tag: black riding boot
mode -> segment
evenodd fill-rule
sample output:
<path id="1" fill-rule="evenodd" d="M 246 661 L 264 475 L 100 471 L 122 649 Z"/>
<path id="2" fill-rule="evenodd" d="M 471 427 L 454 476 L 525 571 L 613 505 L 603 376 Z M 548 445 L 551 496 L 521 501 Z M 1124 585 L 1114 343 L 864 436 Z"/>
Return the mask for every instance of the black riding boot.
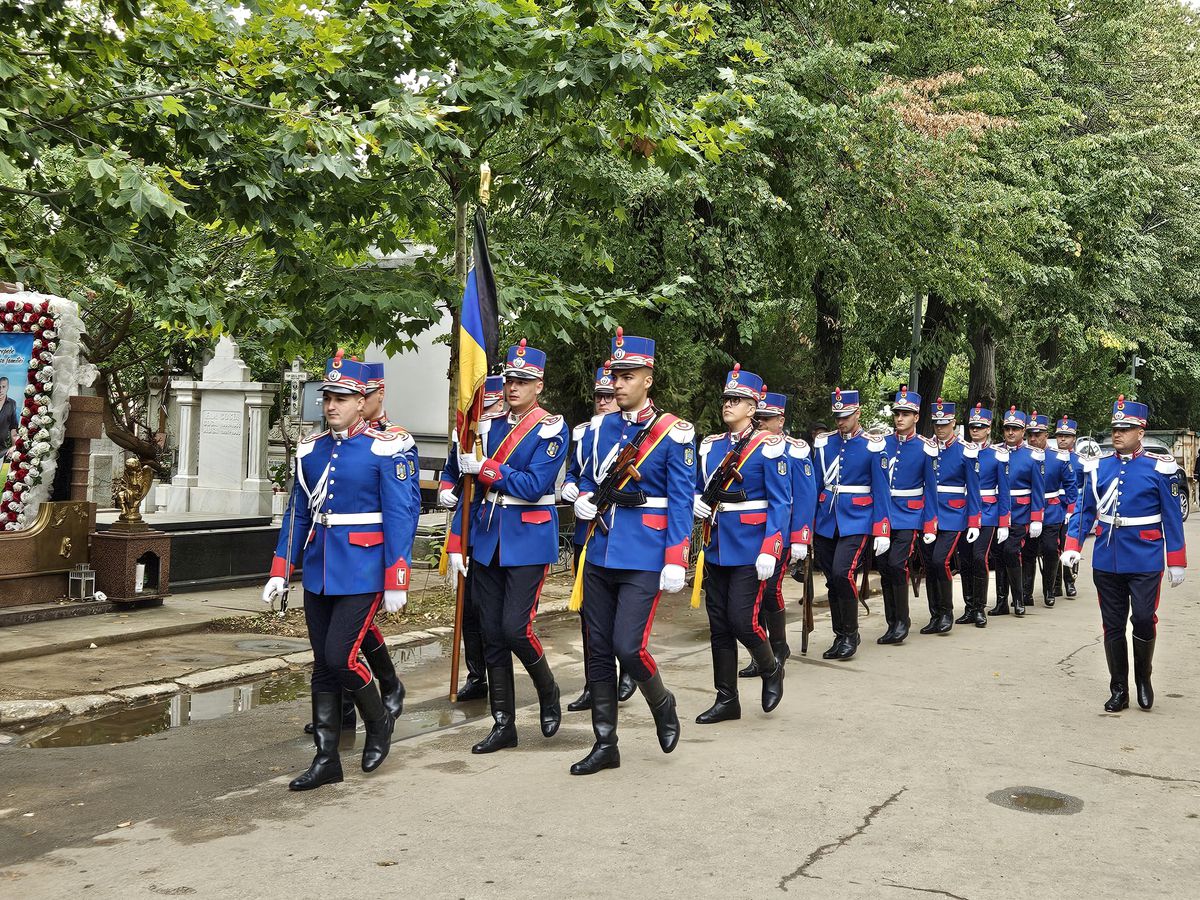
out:
<path id="1" fill-rule="evenodd" d="M 573 712 L 591 709 L 593 703 L 592 682 L 586 682 L 580 695 L 576 700 L 569 703 L 566 709 Z"/>
<path id="2" fill-rule="evenodd" d="M 480 631 L 464 631 L 463 635 L 464 653 L 468 674 L 463 686 L 456 693 L 456 702 L 465 702 L 484 698 L 488 696 L 488 689 L 483 637 Z"/>
<path id="3" fill-rule="evenodd" d="M 1009 615 L 1010 611 L 1008 603 L 1008 578 L 1007 569 L 1001 564 L 995 569 L 996 599 L 994 607 L 986 612 L 990 616 Z"/>
<path id="4" fill-rule="evenodd" d="M 909 598 L 910 581 L 906 579 L 905 581 L 893 585 L 893 607 L 895 619 L 895 627 L 893 633 L 893 640 L 889 643 L 900 644 L 907 638 L 910 627 Z"/>
<path id="5" fill-rule="evenodd" d="M 752 660 L 747 666 L 738 671 L 738 678 L 750 678 L 757 677 L 761 675 L 755 662 Z M 760 608 L 758 616 L 758 623 L 764 630 L 768 630 L 768 634 L 774 634 L 769 629 L 765 606 Z"/>
<path id="6" fill-rule="evenodd" d="M 982 573 L 976 572 L 970 579 L 973 583 L 972 593 L 973 601 L 970 612 L 972 617 L 969 621 L 979 628 L 984 628 L 987 624 L 987 616 L 985 611 L 988 576 L 987 570 L 985 568 Z"/>
<path id="7" fill-rule="evenodd" d="M 1013 614 L 1022 618 L 1025 614 L 1025 596 L 1023 588 L 1024 578 L 1022 566 L 1020 562 L 1007 568 L 1006 580 L 1012 599 Z"/>
<path id="8" fill-rule="evenodd" d="M 762 691 L 761 702 L 764 712 L 771 712 L 777 707 L 783 696 L 784 665 L 783 661 L 777 658 L 769 643 L 763 642 L 752 651 L 752 656 L 757 666 L 762 673 Z"/>
<path id="9" fill-rule="evenodd" d="M 1150 678 L 1152 671 L 1152 662 L 1155 643 L 1155 639 L 1145 640 L 1133 636 L 1133 645 L 1134 675 L 1138 704 L 1144 710 L 1150 710 L 1153 704 L 1154 696 Z"/>
<path id="10" fill-rule="evenodd" d="M 472 747 L 472 753 L 480 754 L 489 753 L 518 746 L 518 739 L 515 724 L 515 706 L 514 671 L 511 665 L 490 667 L 487 672 L 491 712 L 494 720 L 493 728 L 485 739 Z"/>
<path id="11" fill-rule="evenodd" d="M 962 615 L 954 620 L 954 624 L 965 625 L 975 623 L 975 607 L 976 603 L 975 592 L 975 580 L 973 576 L 963 576 L 961 581 L 964 599 L 964 611 Z"/>
<path id="12" fill-rule="evenodd" d="M 353 692 L 355 704 L 364 722 L 365 730 L 365 738 L 361 764 L 363 772 L 371 772 L 378 768 L 388 755 L 395 721 L 385 705 L 376 683 L 372 682 Z"/>
<path id="13" fill-rule="evenodd" d="M 737 683 L 737 648 L 725 649 L 712 648 L 714 683 L 717 694 L 715 704 L 695 718 L 698 724 L 711 724 L 724 721 L 740 719 L 741 711 Z"/>
<path id="14" fill-rule="evenodd" d="M 1077 596 L 1077 590 L 1076 581 L 1077 569 L 1075 565 L 1071 567 L 1063 567 L 1062 571 L 1065 588 L 1066 597 L 1073 598 Z"/>
<path id="15" fill-rule="evenodd" d="M 550 669 L 547 659 L 544 654 L 532 666 L 528 666 L 527 670 L 535 686 L 539 698 L 541 731 L 544 737 L 552 737 L 559 729 L 561 722 L 560 690 Z"/>
<path id="16" fill-rule="evenodd" d="M 1118 712 L 1127 708 L 1129 704 L 1128 685 L 1128 647 L 1125 639 L 1123 635 L 1118 639 L 1105 641 L 1105 651 L 1110 677 L 1110 687 L 1111 695 L 1109 699 L 1104 705 L 1105 710 L 1109 712 Z"/>
<path id="17" fill-rule="evenodd" d="M 289 789 L 295 791 L 310 790 L 325 784 L 343 782 L 343 773 L 338 748 L 341 732 L 342 715 L 341 704 L 342 691 L 316 693 L 312 695 L 312 716 L 314 727 L 314 741 L 317 752 L 308 770 L 290 782 Z"/>
<path id="18" fill-rule="evenodd" d="M 895 635 L 897 624 L 895 606 L 895 596 L 897 589 L 885 573 L 881 579 L 881 592 L 883 596 L 884 603 L 885 619 L 887 623 L 887 628 L 882 636 L 877 639 L 877 643 L 883 645 L 895 643 Z M 903 589 L 908 589 L 906 584 Z"/>
<path id="19" fill-rule="evenodd" d="M 1046 607 L 1051 608 L 1055 605 L 1056 594 L 1054 585 L 1056 572 L 1062 569 L 1056 555 L 1049 558 L 1043 556 L 1042 563 L 1042 584 L 1043 602 Z"/>
<path id="20" fill-rule="evenodd" d="M 571 775 L 587 775 L 594 774 L 605 769 L 620 767 L 620 756 L 617 744 L 617 717 L 618 713 L 617 684 L 614 680 L 590 684 L 588 692 L 591 698 L 592 725 L 596 740 L 591 750 L 586 757 L 570 766 Z"/>
<path id="21" fill-rule="evenodd" d="M 1027 561 L 1022 560 L 1022 578 L 1021 580 L 1023 605 L 1027 608 L 1035 605 L 1033 592 L 1036 572 L 1036 557 Z"/>
<path id="22" fill-rule="evenodd" d="M 357 717 L 353 699 L 350 693 L 343 690 L 340 694 L 341 701 L 341 730 L 353 733 L 357 726 Z M 314 723 L 310 721 L 304 728 L 304 733 L 310 735 L 314 734 Z"/>
<path id="23" fill-rule="evenodd" d="M 619 702 L 624 702 L 630 699 L 636 691 L 636 683 L 632 675 L 621 668 L 618 683 L 618 698 Z"/>
<path id="24" fill-rule="evenodd" d="M 767 612 L 766 618 L 769 641 L 775 656 L 783 665 L 792 653 L 787 639 L 786 626 L 786 609 L 773 608 Z"/>
<path id="25" fill-rule="evenodd" d="M 942 606 L 941 593 L 943 589 L 942 582 L 936 578 L 926 577 L 926 593 L 931 617 L 929 623 L 920 629 L 920 633 L 926 635 L 938 633 L 941 625 L 941 614 Z"/>
<path id="26" fill-rule="evenodd" d="M 363 651 L 370 668 L 378 681 L 384 705 L 393 718 L 397 719 L 402 715 L 406 690 L 397 673 L 386 644 L 380 644 L 375 649 Z"/>
<path id="27" fill-rule="evenodd" d="M 663 685 L 660 673 L 656 672 L 649 680 L 638 682 L 638 686 L 646 700 L 654 719 L 660 747 L 664 753 L 670 753 L 676 748 L 680 734 L 680 723 L 677 712 L 675 696 Z"/>

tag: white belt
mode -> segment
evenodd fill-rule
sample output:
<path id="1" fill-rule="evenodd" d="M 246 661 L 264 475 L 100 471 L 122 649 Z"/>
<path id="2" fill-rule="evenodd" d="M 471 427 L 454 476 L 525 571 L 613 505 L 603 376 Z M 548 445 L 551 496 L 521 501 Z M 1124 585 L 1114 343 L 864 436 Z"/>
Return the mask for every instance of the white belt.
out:
<path id="1" fill-rule="evenodd" d="M 966 486 L 944 486 L 940 485 L 936 488 L 938 493 L 966 495 Z"/>
<path id="2" fill-rule="evenodd" d="M 989 489 L 981 489 L 981 496 L 985 497 L 998 496 L 998 488 L 991 488 Z"/>
<path id="3" fill-rule="evenodd" d="M 1030 489 L 1019 489 L 1010 491 L 1010 496 L 1028 496 L 1032 493 Z"/>
<path id="4" fill-rule="evenodd" d="M 533 501 L 524 500 L 508 494 L 499 493 L 494 491 L 489 491 L 485 498 L 485 502 L 490 502 L 502 506 L 554 506 L 556 499 L 554 494 L 547 494 Z"/>
<path id="5" fill-rule="evenodd" d="M 913 488 L 909 489 L 892 489 L 890 494 L 894 497 L 914 497 L 923 495 L 925 489 L 921 488 Z"/>
<path id="6" fill-rule="evenodd" d="M 766 500 L 756 500 L 752 501 L 730 502 L 722 502 L 717 505 L 717 512 L 732 512 L 756 510 L 765 510 L 769 504 Z"/>
<path id="7" fill-rule="evenodd" d="M 836 493 L 855 494 L 868 494 L 871 490 L 870 486 L 837 484 L 832 486 L 832 490 Z"/>
<path id="8" fill-rule="evenodd" d="M 1157 515 L 1137 517 L 1124 517 L 1119 515 L 1115 516 L 1106 514 L 1101 514 L 1098 519 L 1104 523 L 1109 524 L 1116 528 L 1131 526 L 1138 526 L 1162 523 L 1161 515 Z"/>
<path id="9" fill-rule="evenodd" d="M 382 512 L 372 512 L 370 513 L 348 514 L 318 513 L 315 517 L 316 523 L 325 526 L 338 526 L 365 525 L 382 524 L 383 520 Z"/>
<path id="10" fill-rule="evenodd" d="M 1061 489 L 1051 492 L 1047 492 L 1045 495 L 1046 499 L 1063 496 L 1065 492 Z"/>
<path id="11" fill-rule="evenodd" d="M 637 509 L 646 508 L 668 508 L 668 498 L 664 497 L 647 497 L 643 503 L 631 508 Z"/>

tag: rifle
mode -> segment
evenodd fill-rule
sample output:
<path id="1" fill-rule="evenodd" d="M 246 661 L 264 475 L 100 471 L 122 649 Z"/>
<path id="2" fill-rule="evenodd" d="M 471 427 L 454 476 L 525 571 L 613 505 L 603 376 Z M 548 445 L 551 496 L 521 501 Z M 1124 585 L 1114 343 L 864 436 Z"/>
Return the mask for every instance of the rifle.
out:
<path id="1" fill-rule="evenodd" d="M 589 540 L 595 528 L 599 527 L 604 535 L 609 533 L 609 526 L 603 516 L 614 506 L 641 506 L 645 501 L 645 493 L 639 489 L 635 491 L 620 491 L 620 485 L 628 478 L 635 482 L 640 482 L 641 476 L 635 465 L 640 449 L 663 414 L 657 411 L 654 418 L 621 450 L 591 498 L 591 502 L 596 506 L 597 512 L 588 535 Z"/>
<path id="2" fill-rule="evenodd" d="M 702 503 L 712 508 L 713 512 L 703 523 L 703 542 L 706 546 L 710 539 L 712 523 L 719 502 L 737 502 L 745 499 L 743 491 L 736 491 L 737 496 L 725 490 L 726 482 L 742 482 L 743 478 L 737 466 L 740 455 L 755 433 L 752 428 L 746 435 L 730 448 L 707 483 L 700 497 Z"/>
<path id="3" fill-rule="evenodd" d="M 920 597 L 920 589 L 921 583 L 924 578 L 924 568 L 923 557 L 919 551 L 913 551 L 908 560 L 908 567 L 909 579 L 915 599 Z"/>
<path id="4" fill-rule="evenodd" d="M 866 601 L 870 595 L 869 574 L 874 558 L 873 549 L 872 551 L 864 553 L 861 574 L 861 580 L 859 592 L 859 600 L 865 611 L 866 615 L 870 615 L 870 608 Z"/>

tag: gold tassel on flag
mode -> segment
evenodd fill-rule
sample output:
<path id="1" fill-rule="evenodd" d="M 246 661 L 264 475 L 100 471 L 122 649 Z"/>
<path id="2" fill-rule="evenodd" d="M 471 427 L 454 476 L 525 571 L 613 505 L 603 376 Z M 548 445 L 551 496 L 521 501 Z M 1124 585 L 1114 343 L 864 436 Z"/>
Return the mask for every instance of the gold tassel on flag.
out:
<path id="1" fill-rule="evenodd" d="M 696 609 L 700 607 L 701 589 L 703 577 L 705 556 L 703 546 L 696 559 L 695 570 L 691 600 L 691 608 Z"/>
<path id="2" fill-rule="evenodd" d="M 575 578 L 569 600 L 569 611 L 577 612 L 582 608 L 583 600 L 583 586 L 582 575 L 586 559 L 587 543 L 585 543 L 581 550 L 578 567 L 575 573 Z"/>
<path id="3" fill-rule="evenodd" d="M 438 566 L 438 572 L 440 577 L 446 577 L 448 573 L 448 553 L 449 531 L 441 549 Z"/>

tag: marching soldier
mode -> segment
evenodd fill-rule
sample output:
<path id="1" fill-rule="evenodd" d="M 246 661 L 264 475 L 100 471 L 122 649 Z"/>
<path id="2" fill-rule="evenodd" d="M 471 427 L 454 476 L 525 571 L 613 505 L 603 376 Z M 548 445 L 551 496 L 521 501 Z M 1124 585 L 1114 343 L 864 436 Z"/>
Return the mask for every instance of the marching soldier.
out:
<path id="1" fill-rule="evenodd" d="M 592 720 L 596 741 L 587 756 L 570 767 L 573 775 L 587 775 L 621 765 L 617 741 L 617 661 L 632 674 L 652 713 L 661 749 L 668 754 L 677 746 L 680 730 L 674 695 L 667 690 L 647 645 L 661 593 L 676 593 L 684 588 L 690 542 L 695 471 L 694 429 L 691 424 L 655 408 L 648 394 L 653 384 L 655 343 L 650 339 L 625 335 L 618 327 L 608 367 L 613 373 L 617 412 L 594 417 L 584 437 L 585 452 L 575 509 L 578 518 L 595 523 L 582 558 L 582 591 L 592 696 Z M 614 467 L 622 454 L 632 455 L 632 470 Z M 591 501 L 597 494 L 605 509 Z"/>
<path id="2" fill-rule="evenodd" d="M 953 629 L 953 576 L 950 565 L 965 531 L 967 544 L 973 544 L 979 540 L 982 517 L 982 504 L 977 466 L 979 446 L 959 440 L 955 428 L 956 404 L 939 397 L 931 410 L 936 439 L 926 445 L 933 458 L 931 477 L 926 482 L 925 520 L 923 537 L 927 578 L 926 583 L 931 615 L 930 623 L 921 629 L 921 634 L 945 634 Z M 961 624 L 975 619 L 964 614 Z"/>
<path id="3" fill-rule="evenodd" d="M 462 636 L 465 660 L 468 674 L 465 682 L 455 695 L 457 702 L 465 702 L 488 697 L 487 671 L 482 628 L 478 608 L 472 597 L 469 577 L 464 582 L 462 625 Z M 484 388 L 483 405 L 476 433 L 483 436 L 490 428 L 493 420 L 506 414 L 507 408 L 504 402 L 504 377 L 499 375 L 486 377 Z M 441 508 L 452 510 L 458 505 L 457 485 L 460 478 L 457 453 L 450 452 L 439 478 L 438 504 Z M 458 447 L 458 436 L 456 430 L 452 435 L 450 447 Z M 450 571 L 452 581 L 456 581 L 458 568 Z"/>
<path id="4" fill-rule="evenodd" d="M 1045 502 L 1042 469 L 1044 453 L 1028 446 L 1024 440 L 1027 416 L 1014 406 L 1005 414 L 1003 425 L 1005 448 L 1008 454 L 1007 475 L 1011 505 L 1009 533 L 1002 546 L 1004 571 L 997 571 L 997 603 L 988 615 L 1008 615 L 1006 596 L 1011 592 L 1013 611 L 1019 618 L 1025 615 L 1026 602 L 1032 600 L 1025 588 L 1022 564 L 1023 555 L 1033 553 L 1033 543 L 1040 537 Z M 1032 592 L 1032 579 L 1027 590 Z M 1030 545 L 1026 551 L 1027 537 Z"/>
<path id="5" fill-rule="evenodd" d="M 783 534 L 790 528 L 791 487 L 785 441 L 781 436 L 754 429 L 754 416 L 763 393 L 762 378 L 735 365 L 725 380 L 721 415 L 729 431 L 706 437 L 700 446 L 694 511 L 697 519 L 711 524 L 705 535 L 703 578 L 717 696 L 713 705 L 695 719 L 699 725 L 739 719 L 741 712 L 737 680 L 737 641 L 747 648 L 763 681 L 761 703 L 765 713 L 775 709 L 783 695 L 784 662 L 773 649 L 759 620 L 765 588 L 782 566 Z"/>
<path id="6" fill-rule="evenodd" d="M 933 478 L 931 455 L 926 452 L 929 442 L 917 434 L 916 428 L 921 402 L 920 395 L 901 384 L 892 405 L 894 432 L 884 439 L 891 501 L 891 542 L 886 554 L 877 557 L 888 629 L 876 642 L 880 644 L 900 644 L 907 638 L 910 627 L 909 603 L 910 561 L 925 515 L 927 481 Z"/>
<path id="7" fill-rule="evenodd" d="M 784 436 L 787 449 L 792 496 L 789 543 L 789 564 L 801 562 L 808 557 L 812 538 L 812 523 L 815 512 L 816 490 L 809 443 L 801 439 Z M 760 610 L 759 623 L 766 628 L 772 648 L 779 660 L 784 661 L 791 656 L 786 634 L 786 618 L 783 581 L 789 565 L 781 564 L 767 584 Z M 786 398 L 783 394 L 766 392 L 759 402 L 756 422 L 762 430 L 774 435 L 784 435 Z M 757 677 L 761 675 L 756 664 L 752 662 L 737 673 L 740 678 Z"/>
<path id="8" fill-rule="evenodd" d="M 370 669 L 357 659 L 364 635 L 381 602 L 389 613 L 404 607 L 409 583 L 409 563 L 420 510 L 419 476 L 413 439 L 406 434 L 375 431 L 363 418 L 368 377 L 363 364 L 344 358 L 341 351 L 328 363 L 323 386 L 325 418 L 331 430 L 303 439 L 296 452 L 296 481 L 263 598 L 268 603 L 285 589 L 298 555 L 303 552 L 304 609 L 314 661 L 311 683 L 316 755 L 308 770 L 289 783 L 290 789 L 300 791 L 343 780 L 338 744 L 342 726 L 341 691 L 349 691 L 366 726 L 362 771 L 374 771 L 388 755 L 394 723 Z"/>
<path id="9" fill-rule="evenodd" d="M 538 693 L 542 735 L 552 738 L 561 724 L 560 692 L 533 626 L 540 595 L 549 566 L 558 559 L 558 524 L 554 488 L 565 454 L 567 431 L 561 416 L 552 415 L 538 405 L 546 361 L 545 352 L 529 347 L 524 339 L 508 350 L 504 374 L 508 416 L 493 419 L 481 440 L 486 458 L 481 460 L 472 452 L 457 455 L 460 472 L 475 475 L 478 488 L 470 512 L 470 592 L 482 623 L 490 703 L 494 724 L 488 736 L 472 747 L 472 753 L 483 754 L 517 746 L 513 655 L 524 665 Z M 465 567 L 461 537 L 462 502 L 458 503 L 448 547 L 452 572 Z"/>
<path id="10" fill-rule="evenodd" d="M 578 481 L 584 462 L 584 438 L 590 421 L 576 425 L 572 432 L 572 448 L 570 461 L 561 491 L 561 498 L 564 502 L 573 503 L 579 495 Z M 600 367 L 595 372 L 593 398 L 593 416 L 606 414 L 617 410 L 614 393 L 612 372 L 605 367 Z M 581 609 L 580 622 L 584 651 L 584 664 L 585 684 L 581 695 L 567 706 L 569 711 L 581 711 L 591 709 L 590 679 L 587 674 L 588 655 L 586 650 L 587 636 L 586 623 Z M 577 520 L 573 534 L 574 560 L 573 571 L 578 571 L 580 554 L 590 526 L 587 521 Z M 632 696 L 636 689 L 632 676 L 622 669 L 618 684 L 618 700 L 623 703 Z"/>
<path id="11" fill-rule="evenodd" d="M 1043 471 L 1045 504 L 1042 535 L 1035 543 L 1033 558 L 1024 563 L 1027 592 L 1031 603 L 1034 568 L 1039 557 L 1041 566 L 1043 602 L 1047 608 L 1055 605 L 1054 586 L 1056 575 L 1060 568 L 1059 559 L 1063 527 L 1068 516 L 1075 508 L 1077 492 L 1074 472 L 1071 463 L 1071 453 L 1062 451 L 1047 452 L 1049 422 L 1046 416 L 1038 415 L 1035 409 L 1027 430 L 1030 445 L 1044 453 Z"/>
<path id="12" fill-rule="evenodd" d="M 990 440 L 992 413 L 978 402 L 968 417 L 967 432 L 969 441 L 980 448 L 975 462 L 982 509 L 979 538 L 959 548 L 965 610 L 963 616 L 956 620 L 957 624 L 973 624 L 980 629 L 987 626 L 987 617 L 985 613 L 989 564 L 993 541 L 1000 547 L 1008 538 L 1010 519 L 1010 500 L 1007 474 L 1008 452 L 1003 446 L 993 446 Z M 1007 608 L 1007 602 L 1002 595 L 997 597 L 997 606 Z"/>
<path id="13" fill-rule="evenodd" d="M 823 658 L 843 660 L 853 658 L 859 644 L 857 574 L 866 552 L 868 539 L 873 536 L 875 557 L 882 557 L 890 549 L 891 509 L 885 440 L 869 438 L 860 426 L 860 407 L 858 391 L 842 391 L 838 388 L 831 396 L 832 411 L 837 421 L 837 431 L 821 434 L 814 442 L 819 483 L 818 502 L 814 528 L 816 561 L 826 576 L 835 639 Z"/>
<path id="14" fill-rule="evenodd" d="M 1172 455 L 1147 453 L 1141 443 L 1149 419 L 1146 405 L 1121 397 L 1114 403 L 1112 418 L 1113 452 L 1084 462 L 1085 480 L 1077 516 L 1073 516 L 1062 561 L 1067 567 L 1077 564 L 1088 535 L 1098 526 L 1092 558 L 1093 577 L 1099 596 L 1111 693 L 1104 709 L 1115 713 L 1128 707 L 1128 647 L 1125 637 L 1126 621 L 1132 617 L 1134 672 L 1139 707 L 1150 710 L 1154 700 L 1151 679 L 1159 597 L 1165 561 L 1171 587 L 1183 583 L 1186 565 L 1186 552 L 1176 476 L 1178 466 Z"/>
<path id="15" fill-rule="evenodd" d="M 1076 491 L 1075 507 L 1068 506 L 1067 514 L 1068 518 L 1059 532 L 1059 552 L 1065 551 L 1065 544 L 1069 531 L 1070 518 L 1074 516 L 1077 510 L 1083 484 L 1083 462 L 1075 452 L 1078 424 L 1065 415 L 1056 423 L 1055 437 L 1059 452 L 1069 454 L 1069 462 Z M 1064 584 L 1066 596 L 1072 598 L 1077 597 L 1076 579 L 1078 567 L 1067 567 L 1056 565 L 1053 594 L 1055 598 L 1062 596 Z"/>

